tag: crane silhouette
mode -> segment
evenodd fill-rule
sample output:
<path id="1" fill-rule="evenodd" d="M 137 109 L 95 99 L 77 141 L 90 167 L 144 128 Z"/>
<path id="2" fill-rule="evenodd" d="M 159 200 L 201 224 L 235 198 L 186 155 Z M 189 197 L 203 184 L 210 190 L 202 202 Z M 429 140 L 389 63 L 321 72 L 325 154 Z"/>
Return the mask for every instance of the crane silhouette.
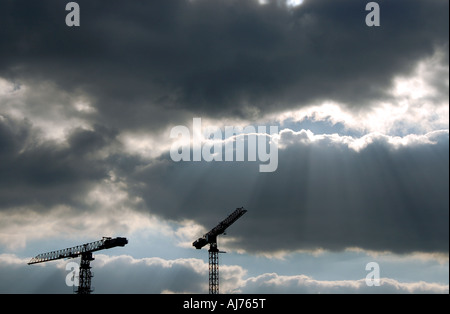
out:
<path id="1" fill-rule="evenodd" d="M 209 256 L 209 294 L 219 294 L 219 253 L 223 253 L 225 252 L 220 252 L 217 246 L 217 237 L 220 235 L 225 233 L 226 229 L 239 219 L 242 216 L 248 211 L 242 207 L 238 208 L 224 220 L 221 222 L 202 237 L 192 243 L 196 249 L 200 249 L 210 243 Z"/>
<path id="2" fill-rule="evenodd" d="M 94 260 L 92 253 L 96 251 L 113 248 L 119 246 L 124 247 L 129 241 L 125 238 L 119 237 L 113 239 L 109 237 L 103 237 L 102 240 L 80 245 L 74 247 L 40 254 L 30 260 L 27 265 L 29 265 L 51 261 L 68 258 L 76 258 L 80 256 L 79 286 L 78 287 L 77 294 L 89 294 L 92 292 L 91 287 L 91 279 L 93 276 L 91 272 L 90 262 Z"/>

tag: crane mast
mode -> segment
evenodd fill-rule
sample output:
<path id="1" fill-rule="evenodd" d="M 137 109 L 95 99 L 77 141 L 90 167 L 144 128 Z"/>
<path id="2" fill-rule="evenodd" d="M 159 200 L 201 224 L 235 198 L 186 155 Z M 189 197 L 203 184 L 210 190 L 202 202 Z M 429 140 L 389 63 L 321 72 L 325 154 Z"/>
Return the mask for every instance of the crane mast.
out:
<path id="1" fill-rule="evenodd" d="M 238 208 L 224 220 L 211 230 L 193 243 L 193 245 L 196 249 L 200 249 L 210 243 L 210 247 L 208 251 L 209 255 L 209 294 L 219 294 L 219 254 L 220 252 L 217 246 L 217 236 L 224 234 L 227 228 L 229 227 L 248 211 L 242 207 Z"/>
<path id="2" fill-rule="evenodd" d="M 119 237 L 117 238 L 103 237 L 102 240 L 84 244 L 73 247 L 55 251 L 40 254 L 30 260 L 27 265 L 29 265 L 51 261 L 68 258 L 75 258 L 80 257 L 79 286 L 77 292 L 79 294 L 89 294 L 92 292 L 91 287 L 91 281 L 92 275 L 90 262 L 94 260 L 92 252 L 94 252 L 119 246 L 124 247 L 129 241 L 125 238 Z"/>

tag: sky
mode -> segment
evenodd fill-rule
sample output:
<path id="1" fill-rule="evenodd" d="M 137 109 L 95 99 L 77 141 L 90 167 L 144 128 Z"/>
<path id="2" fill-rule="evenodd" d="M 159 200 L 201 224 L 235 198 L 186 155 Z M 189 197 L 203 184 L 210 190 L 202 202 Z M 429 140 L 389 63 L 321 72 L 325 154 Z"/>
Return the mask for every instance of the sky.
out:
<path id="1" fill-rule="evenodd" d="M 35 255 L 110 237 L 127 237 L 128 245 L 96 252 L 92 264 L 94 293 L 208 293 L 208 249 L 196 250 L 191 244 L 237 208 L 242 207 L 249 211 L 217 239 L 220 250 L 228 252 L 220 255 L 220 293 L 248 293 L 449 293 L 449 9 L 447 0 L 380 1 L 380 26 L 366 26 L 367 2 L 362 0 L 313 0 L 295 1 L 273 0 L 199 0 L 109 1 L 79 0 L 80 26 L 66 26 L 66 1 L 1 0 L 0 11 L 0 293 L 73 293 L 73 287 L 66 286 L 67 264 L 76 260 L 60 260 L 30 266 L 26 263 Z M 237 142 L 240 136 L 225 137 L 225 127 L 253 127 L 258 143 L 258 161 L 250 159 L 250 136 L 244 136 L 244 160 L 225 161 L 222 148 Z M 274 171 L 260 172 L 263 161 L 260 147 L 270 149 L 275 143 L 277 163 Z M 366 285 L 367 263 L 379 264 L 380 286 Z M 213 151 L 214 161 L 194 161 L 196 137 L 208 152 Z M 189 130 L 189 138 L 170 136 L 177 125 Z M 187 151 L 190 161 L 175 161 L 170 153 Z M 195 131 L 195 119 L 200 117 L 202 130 Z M 277 133 L 269 133 L 269 126 L 277 127 Z"/>

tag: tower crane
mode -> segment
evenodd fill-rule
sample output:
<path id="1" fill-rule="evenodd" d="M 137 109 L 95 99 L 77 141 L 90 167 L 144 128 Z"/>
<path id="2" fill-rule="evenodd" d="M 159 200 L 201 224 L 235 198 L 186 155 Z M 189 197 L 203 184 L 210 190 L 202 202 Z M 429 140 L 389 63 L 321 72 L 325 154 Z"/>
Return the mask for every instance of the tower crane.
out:
<path id="1" fill-rule="evenodd" d="M 92 253 L 96 251 L 113 248 L 119 246 L 124 247 L 128 242 L 127 238 L 119 237 L 115 238 L 107 237 L 103 237 L 102 240 L 80 245 L 74 247 L 40 254 L 30 260 L 27 265 L 29 265 L 51 261 L 68 258 L 76 258 L 80 256 L 79 286 L 76 294 L 89 294 L 92 292 L 91 287 L 91 279 L 93 276 L 91 272 L 90 262 L 94 260 Z"/>
<path id="2" fill-rule="evenodd" d="M 211 230 L 193 243 L 193 245 L 196 249 L 200 249 L 210 243 L 209 254 L 209 294 L 219 294 L 219 253 L 223 252 L 220 252 L 217 246 L 217 236 L 224 234 L 227 228 L 229 227 L 248 211 L 242 207 L 238 208 L 224 220 Z"/>

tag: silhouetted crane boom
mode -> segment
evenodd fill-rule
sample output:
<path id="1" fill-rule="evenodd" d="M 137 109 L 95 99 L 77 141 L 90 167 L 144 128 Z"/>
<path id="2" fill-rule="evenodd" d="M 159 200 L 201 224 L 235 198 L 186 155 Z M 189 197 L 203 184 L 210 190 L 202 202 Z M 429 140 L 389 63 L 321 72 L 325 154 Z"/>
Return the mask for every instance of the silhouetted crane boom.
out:
<path id="1" fill-rule="evenodd" d="M 33 258 L 28 263 L 28 265 L 51 261 L 60 259 L 69 258 L 75 258 L 85 253 L 90 253 L 101 250 L 108 249 L 119 246 L 125 246 L 129 241 L 125 238 L 118 237 L 116 238 L 105 237 L 101 240 L 97 241 L 73 247 L 41 254 L 40 254 Z"/>
<path id="2" fill-rule="evenodd" d="M 46 262 L 56 260 L 67 258 L 75 258 L 80 257 L 80 268 L 77 294 L 89 294 L 92 292 L 91 285 L 91 279 L 93 276 L 91 270 L 90 262 L 94 260 L 93 254 L 92 253 L 96 251 L 113 248 L 119 246 L 125 246 L 129 241 L 125 238 L 118 237 L 118 238 L 103 237 L 102 240 L 97 241 L 73 247 L 41 254 L 40 254 L 33 258 L 28 263 L 28 265 Z"/>
<path id="3" fill-rule="evenodd" d="M 209 255 L 209 294 L 219 294 L 219 253 L 226 253 L 224 252 L 220 252 L 217 246 L 217 237 L 220 235 L 225 233 L 226 229 L 239 219 L 243 215 L 248 211 L 242 207 L 238 208 L 224 220 L 221 222 L 202 237 L 195 241 L 193 245 L 196 249 L 200 249 L 210 243 L 210 247 L 208 251 Z"/>
<path id="4" fill-rule="evenodd" d="M 230 226 L 235 222 L 243 215 L 248 211 L 242 207 L 238 208 L 224 220 L 221 222 L 202 237 L 195 241 L 192 245 L 196 247 L 196 249 L 200 249 L 206 245 L 212 243 L 216 243 L 217 236 L 223 234 L 229 226 Z"/>

